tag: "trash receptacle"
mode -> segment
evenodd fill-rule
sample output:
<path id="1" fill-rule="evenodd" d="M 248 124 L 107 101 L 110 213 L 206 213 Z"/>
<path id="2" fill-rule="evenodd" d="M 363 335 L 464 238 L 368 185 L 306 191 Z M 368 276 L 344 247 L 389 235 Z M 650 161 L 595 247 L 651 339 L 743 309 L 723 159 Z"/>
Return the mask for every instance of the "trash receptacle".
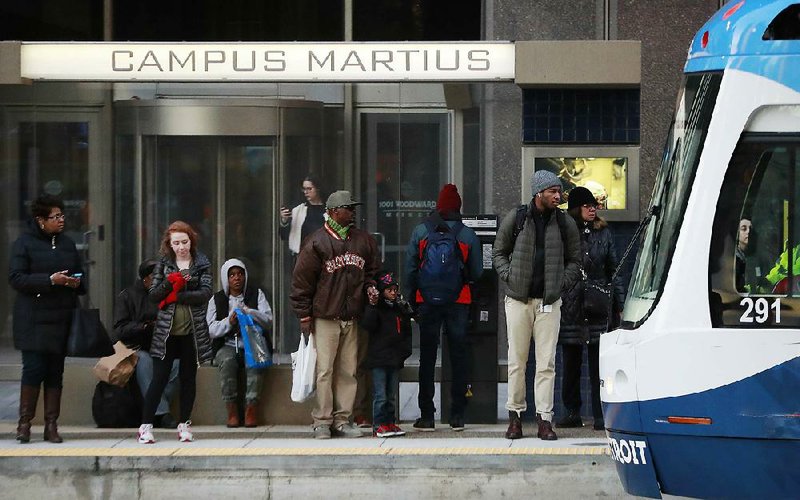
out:
<path id="1" fill-rule="evenodd" d="M 483 266 L 483 275 L 473 284 L 467 340 L 468 372 L 466 377 L 468 390 L 468 395 L 465 419 L 466 423 L 497 423 L 497 372 L 498 368 L 497 355 L 498 297 L 498 279 L 492 265 L 491 251 L 496 235 L 498 223 L 497 215 L 491 214 L 482 215 L 466 215 L 462 217 L 463 224 L 476 232 L 481 245 Z M 452 377 L 447 341 L 442 343 L 441 398 L 442 421 L 448 421 L 450 410 L 450 389 Z"/>

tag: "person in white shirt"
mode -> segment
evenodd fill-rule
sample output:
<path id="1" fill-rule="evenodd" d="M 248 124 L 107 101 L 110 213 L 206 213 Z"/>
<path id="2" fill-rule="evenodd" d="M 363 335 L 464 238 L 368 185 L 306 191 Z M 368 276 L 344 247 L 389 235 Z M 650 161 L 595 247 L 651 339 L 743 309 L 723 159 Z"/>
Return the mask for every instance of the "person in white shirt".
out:
<path id="1" fill-rule="evenodd" d="M 235 309 L 239 309 L 252 317 L 254 321 L 262 327 L 268 344 L 273 317 L 272 310 L 263 291 L 256 287 L 248 287 L 248 278 L 246 266 L 240 259 L 229 259 L 221 267 L 220 278 L 222 289 L 213 295 L 210 300 L 206 317 L 214 351 L 214 364 L 219 366 L 221 393 L 227 409 L 227 427 L 240 427 L 238 392 L 238 370 L 244 366 L 244 348 Z M 263 369 L 246 368 L 246 386 L 244 423 L 245 427 L 257 427 L 258 401 L 262 384 Z"/>

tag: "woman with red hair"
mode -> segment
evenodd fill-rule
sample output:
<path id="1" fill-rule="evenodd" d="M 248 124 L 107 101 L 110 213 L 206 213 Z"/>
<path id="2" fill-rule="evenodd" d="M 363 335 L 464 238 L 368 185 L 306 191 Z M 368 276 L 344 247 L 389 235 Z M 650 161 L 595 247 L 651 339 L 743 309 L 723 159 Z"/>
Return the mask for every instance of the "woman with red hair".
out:
<path id="1" fill-rule="evenodd" d="M 144 400 L 142 422 L 138 434 L 139 443 L 146 444 L 155 443 L 152 431 L 155 413 L 169 377 L 171 367 L 175 359 L 179 359 L 180 401 L 180 422 L 177 427 L 178 437 L 181 442 L 193 441 L 190 418 L 196 394 L 196 376 L 198 365 L 212 359 L 211 341 L 205 317 L 208 302 L 212 294 L 212 280 L 210 260 L 197 250 L 197 234 L 190 225 L 182 221 L 174 221 L 165 231 L 161 243 L 160 258 L 153 272 L 153 278 L 148 297 L 160 305 L 152 339 L 150 353 L 153 359 L 153 378 Z"/>

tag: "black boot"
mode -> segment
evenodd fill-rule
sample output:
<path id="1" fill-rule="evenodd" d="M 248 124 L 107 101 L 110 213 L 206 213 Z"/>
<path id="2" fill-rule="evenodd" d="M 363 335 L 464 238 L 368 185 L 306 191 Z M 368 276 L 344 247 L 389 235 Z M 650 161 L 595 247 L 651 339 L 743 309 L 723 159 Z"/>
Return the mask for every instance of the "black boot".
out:
<path id="1" fill-rule="evenodd" d="M 522 427 L 521 420 L 519 413 L 515 411 L 509 411 L 509 418 L 510 422 L 507 430 L 505 436 L 508 439 L 519 439 L 523 437 Z"/>
<path id="2" fill-rule="evenodd" d="M 45 387 L 44 394 L 45 430 L 44 431 L 44 440 L 53 443 L 62 443 L 63 440 L 58 433 L 57 420 L 60 414 L 60 408 L 62 388 L 49 388 Z"/>
<path id="3" fill-rule="evenodd" d="M 583 423 L 578 411 L 568 410 L 567 414 L 556 423 L 559 428 L 574 428 L 583 427 Z"/>
<path id="4" fill-rule="evenodd" d="M 40 390 L 40 386 L 21 385 L 20 393 L 19 412 L 19 417 L 16 438 L 20 443 L 29 443 L 30 439 L 31 425 L 31 421 L 34 417 Z"/>

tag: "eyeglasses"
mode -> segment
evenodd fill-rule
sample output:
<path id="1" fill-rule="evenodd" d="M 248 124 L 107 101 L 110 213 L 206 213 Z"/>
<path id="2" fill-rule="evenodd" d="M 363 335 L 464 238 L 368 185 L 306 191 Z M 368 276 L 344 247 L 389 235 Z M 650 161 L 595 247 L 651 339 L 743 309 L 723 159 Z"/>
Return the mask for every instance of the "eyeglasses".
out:
<path id="1" fill-rule="evenodd" d="M 51 220 L 64 220 L 65 218 L 65 214 L 61 213 L 60 213 L 58 214 L 57 214 L 46 217 L 46 219 Z"/>
<path id="2" fill-rule="evenodd" d="M 581 206 L 583 207 L 582 208 L 589 210 L 597 210 L 597 206 L 592 204 L 585 204 Z"/>

